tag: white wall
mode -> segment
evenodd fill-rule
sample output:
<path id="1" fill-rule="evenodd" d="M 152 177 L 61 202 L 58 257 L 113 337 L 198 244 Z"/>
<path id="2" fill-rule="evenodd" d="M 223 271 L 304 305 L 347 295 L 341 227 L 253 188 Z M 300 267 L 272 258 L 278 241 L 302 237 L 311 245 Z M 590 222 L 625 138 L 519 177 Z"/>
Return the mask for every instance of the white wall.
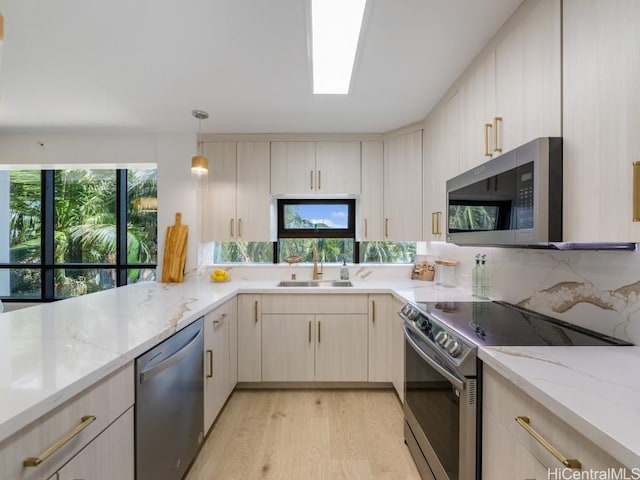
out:
<path id="1" fill-rule="evenodd" d="M 196 198 L 197 194 L 191 183 L 190 161 L 196 150 L 196 138 L 195 134 L 116 134 L 90 135 L 48 134 L 44 135 L 32 134 L 0 135 L 0 170 L 16 166 L 31 166 L 35 168 L 73 168 L 80 165 L 84 168 L 107 166 L 115 168 L 143 168 L 155 165 L 158 171 L 158 277 L 162 269 L 162 257 L 167 227 L 174 223 L 176 211 L 182 212 L 182 223 L 189 226 L 187 252 L 186 271 L 195 270 L 197 259 L 197 240 L 200 236 Z"/>

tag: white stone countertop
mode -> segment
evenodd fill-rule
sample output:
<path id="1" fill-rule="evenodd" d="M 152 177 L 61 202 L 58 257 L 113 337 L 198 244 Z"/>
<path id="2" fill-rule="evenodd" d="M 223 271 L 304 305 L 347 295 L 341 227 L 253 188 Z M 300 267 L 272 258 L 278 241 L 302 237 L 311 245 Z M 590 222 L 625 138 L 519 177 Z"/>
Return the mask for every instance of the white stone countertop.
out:
<path id="1" fill-rule="evenodd" d="M 637 430 L 640 423 L 640 385 L 637 381 L 640 370 L 640 346 L 627 347 L 489 347 L 480 349 L 479 358 L 566 422 L 628 468 L 640 468 L 640 435 Z"/>
<path id="2" fill-rule="evenodd" d="M 386 281 L 353 280 L 353 287 L 338 288 L 334 287 L 276 287 L 277 281 L 236 281 L 214 284 L 206 277 L 179 284 L 141 283 L 51 303 L 0 314 L 0 442 L 137 357 L 166 338 L 239 293 L 249 293 L 326 294 L 391 293 L 402 300 L 464 301 L 473 299 L 468 292 L 458 288 L 449 289 L 425 282 L 402 279 L 390 279 Z"/>

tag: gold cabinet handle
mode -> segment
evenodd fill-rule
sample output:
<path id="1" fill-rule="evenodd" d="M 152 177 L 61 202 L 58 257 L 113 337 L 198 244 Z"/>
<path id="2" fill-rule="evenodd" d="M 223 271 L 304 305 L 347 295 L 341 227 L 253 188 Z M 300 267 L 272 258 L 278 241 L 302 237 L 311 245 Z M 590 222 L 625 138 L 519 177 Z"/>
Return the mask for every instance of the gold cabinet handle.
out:
<path id="1" fill-rule="evenodd" d="M 254 304 L 254 313 L 255 323 L 259 322 L 258 321 L 259 302 L 257 299 Z"/>
<path id="2" fill-rule="evenodd" d="M 233 237 L 234 237 L 234 219 L 230 219 L 230 236 Z"/>
<path id="3" fill-rule="evenodd" d="M 308 343 L 311 343 L 311 334 L 312 322 L 310 321 L 308 321 Z"/>
<path id="4" fill-rule="evenodd" d="M 385 237 L 389 237 L 389 219 L 387 218 L 385 218 Z"/>
<path id="5" fill-rule="evenodd" d="M 367 238 L 368 236 L 368 223 L 366 217 L 364 220 L 364 238 Z"/>
<path id="6" fill-rule="evenodd" d="M 435 211 L 437 212 L 432 212 L 432 234 L 435 235 L 439 235 L 442 233 L 440 229 L 440 227 L 441 211 Z"/>
<path id="7" fill-rule="evenodd" d="M 575 459 L 569 459 L 564 456 L 544 438 L 530 426 L 530 419 L 525 416 L 516 416 L 515 421 L 523 428 L 539 443 L 566 467 L 574 469 L 581 469 L 581 462 Z"/>
<path id="8" fill-rule="evenodd" d="M 376 305 L 375 300 L 372 300 L 372 323 L 375 323 L 376 315 Z"/>
<path id="9" fill-rule="evenodd" d="M 208 360 L 209 370 L 206 376 L 208 378 L 212 378 L 213 376 L 213 351 L 209 349 L 205 351 L 207 352 Z"/>
<path id="10" fill-rule="evenodd" d="M 318 190 L 321 190 L 322 186 L 321 188 L 321 170 L 318 170 L 318 180 L 317 182 L 318 186 Z"/>
<path id="11" fill-rule="evenodd" d="M 492 153 L 489 150 L 489 129 L 493 128 L 491 123 L 486 123 L 484 127 L 484 156 L 487 157 L 492 157 Z"/>
<path id="12" fill-rule="evenodd" d="M 220 324 L 224 322 L 224 321 L 228 316 L 228 314 L 224 313 L 218 319 L 213 321 L 213 325 L 215 326 Z"/>
<path id="13" fill-rule="evenodd" d="M 312 169 L 310 172 L 310 190 L 313 190 L 314 188 L 314 173 Z"/>
<path id="14" fill-rule="evenodd" d="M 633 162 L 633 222 L 640 222 L 640 162 Z"/>
<path id="15" fill-rule="evenodd" d="M 242 237 L 242 219 L 240 218 L 238 218 L 238 230 L 237 237 L 240 238 Z"/>
<path id="16" fill-rule="evenodd" d="M 318 321 L 318 343 L 322 342 L 321 341 L 321 321 Z"/>
<path id="17" fill-rule="evenodd" d="M 41 454 L 39 456 L 26 458 L 23 462 L 23 466 L 28 467 L 34 467 L 39 465 L 55 453 L 67 443 L 79 434 L 91 424 L 95 421 L 97 417 L 92 415 L 81 416 L 81 423 L 74 428 L 47 449 Z"/>
<path id="18" fill-rule="evenodd" d="M 495 118 L 494 116 L 493 127 L 493 134 L 494 152 L 502 153 L 502 147 L 499 146 L 498 137 L 498 122 L 502 123 L 502 117 L 500 116 L 496 116 Z"/>

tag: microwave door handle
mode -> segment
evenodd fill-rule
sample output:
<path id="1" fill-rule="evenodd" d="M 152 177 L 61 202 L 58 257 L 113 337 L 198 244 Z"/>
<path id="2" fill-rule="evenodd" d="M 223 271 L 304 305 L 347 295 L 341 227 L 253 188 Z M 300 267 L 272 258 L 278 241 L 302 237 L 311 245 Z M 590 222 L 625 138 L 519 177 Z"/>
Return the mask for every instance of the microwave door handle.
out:
<path id="1" fill-rule="evenodd" d="M 426 354 L 422 350 L 410 336 L 410 327 L 403 325 L 404 335 L 406 339 L 418 355 L 440 374 L 442 375 L 460 391 L 465 390 L 465 383 L 438 364 Z"/>

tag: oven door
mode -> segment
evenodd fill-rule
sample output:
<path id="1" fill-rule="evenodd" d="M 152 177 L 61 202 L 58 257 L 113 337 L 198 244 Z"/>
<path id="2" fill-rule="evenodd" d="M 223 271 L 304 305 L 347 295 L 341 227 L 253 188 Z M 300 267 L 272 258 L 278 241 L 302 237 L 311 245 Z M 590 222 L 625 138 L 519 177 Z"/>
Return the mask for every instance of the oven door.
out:
<path id="1" fill-rule="evenodd" d="M 418 445 L 420 452 L 411 451 L 417 464 L 427 462 L 435 480 L 476 480 L 476 379 L 458 376 L 455 371 L 413 327 L 405 323 L 403 326 L 405 338 L 405 420 L 411 434 L 406 443 Z M 423 473 L 423 478 L 430 478 Z"/>

